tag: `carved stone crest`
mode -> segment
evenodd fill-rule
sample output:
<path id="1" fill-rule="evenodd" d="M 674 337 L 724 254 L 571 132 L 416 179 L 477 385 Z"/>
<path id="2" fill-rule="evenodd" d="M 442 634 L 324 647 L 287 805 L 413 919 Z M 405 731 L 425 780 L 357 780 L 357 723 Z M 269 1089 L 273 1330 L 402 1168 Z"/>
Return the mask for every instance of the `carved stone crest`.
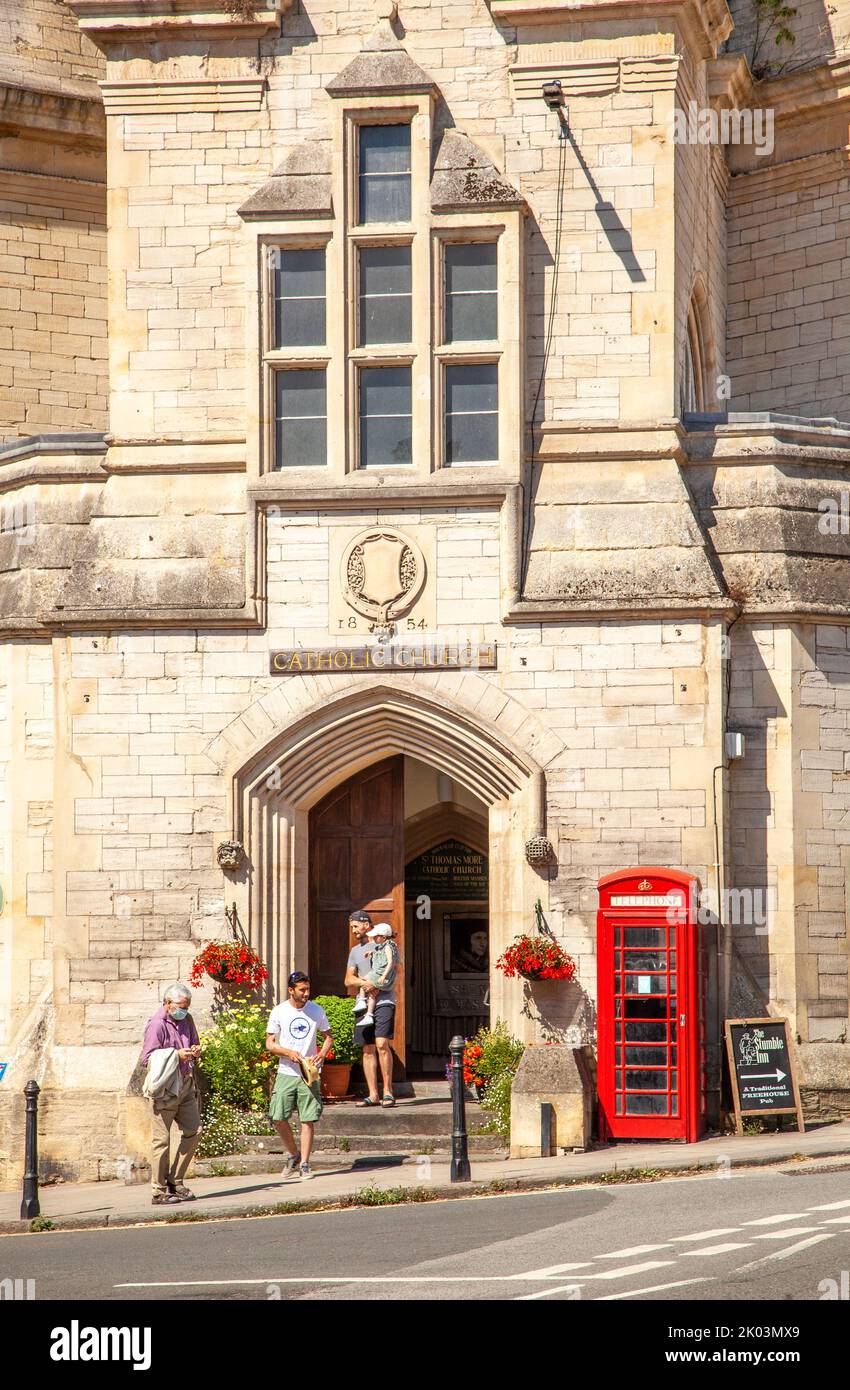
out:
<path id="1" fill-rule="evenodd" d="M 379 634 L 390 635 L 394 621 L 412 609 L 421 592 L 426 578 L 426 567 L 423 555 L 415 541 L 395 530 L 375 529 L 358 534 L 345 548 L 341 564 L 341 583 L 344 601 L 356 612 L 370 621 L 371 630 Z"/>
<path id="2" fill-rule="evenodd" d="M 237 841 L 218 843 L 216 854 L 218 864 L 224 871 L 231 871 L 239 869 L 244 859 L 244 846 Z"/>

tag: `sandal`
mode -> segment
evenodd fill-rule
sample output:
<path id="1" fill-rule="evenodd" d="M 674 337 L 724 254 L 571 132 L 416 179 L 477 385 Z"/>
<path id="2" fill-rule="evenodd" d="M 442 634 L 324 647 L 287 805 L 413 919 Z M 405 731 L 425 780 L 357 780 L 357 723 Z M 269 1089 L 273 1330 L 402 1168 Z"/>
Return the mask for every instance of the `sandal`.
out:
<path id="1" fill-rule="evenodd" d="M 395 1098 L 391 1095 L 385 1094 L 382 1099 L 381 1103 L 382 1107 L 387 1108 L 394 1107 L 396 1103 Z"/>
<path id="2" fill-rule="evenodd" d="M 376 1108 L 380 1106 L 381 1102 L 367 1098 L 356 1102 L 356 1108 Z"/>

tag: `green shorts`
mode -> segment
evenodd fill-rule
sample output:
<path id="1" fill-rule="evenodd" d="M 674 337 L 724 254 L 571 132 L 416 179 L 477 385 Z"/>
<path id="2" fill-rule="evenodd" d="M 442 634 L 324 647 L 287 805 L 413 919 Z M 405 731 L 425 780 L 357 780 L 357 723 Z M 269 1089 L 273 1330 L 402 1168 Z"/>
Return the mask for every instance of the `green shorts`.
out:
<path id="1" fill-rule="evenodd" d="M 296 1109 L 301 1122 L 315 1122 L 320 1119 L 323 1109 L 319 1082 L 312 1087 L 308 1087 L 301 1077 L 285 1073 L 278 1073 L 270 1102 L 269 1116 L 273 1121 L 288 1120 Z"/>

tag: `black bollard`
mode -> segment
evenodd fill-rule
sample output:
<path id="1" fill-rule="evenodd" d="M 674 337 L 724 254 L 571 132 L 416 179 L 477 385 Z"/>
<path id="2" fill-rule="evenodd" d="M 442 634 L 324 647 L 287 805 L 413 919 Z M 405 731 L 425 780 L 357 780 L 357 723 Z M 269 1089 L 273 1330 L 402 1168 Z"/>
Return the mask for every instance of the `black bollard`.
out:
<path id="1" fill-rule="evenodd" d="M 465 1088 L 463 1072 L 463 1056 L 466 1042 L 461 1036 L 455 1036 L 450 1043 L 453 1112 L 452 1151 L 450 1178 L 451 1183 L 471 1180 L 471 1175 L 468 1152 L 465 1112 Z"/>
<path id="2" fill-rule="evenodd" d="M 24 1088 L 26 1100 L 25 1166 L 23 1181 L 23 1196 L 20 1212 L 21 1220 L 31 1219 L 41 1214 L 38 1193 L 37 1105 L 40 1088 L 35 1080 L 30 1080 Z"/>

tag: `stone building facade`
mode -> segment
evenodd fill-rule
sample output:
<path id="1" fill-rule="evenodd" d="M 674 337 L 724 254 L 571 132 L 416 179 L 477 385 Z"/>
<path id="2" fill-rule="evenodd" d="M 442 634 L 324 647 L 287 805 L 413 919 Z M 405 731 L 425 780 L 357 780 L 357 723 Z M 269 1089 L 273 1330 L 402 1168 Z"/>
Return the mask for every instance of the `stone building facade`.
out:
<path id="1" fill-rule="evenodd" d="M 850 238 L 844 3 L 800 3 L 795 48 L 778 74 L 755 61 L 749 0 L 645 0 L 403 0 L 399 8 L 369 0 L 28 0 L 0 15 L 0 395 L 3 909 L 0 919 L 1 1177 L 11 1183 L 21 1169 L 22 1084 L 33 1075 L 43 1088 L 43 1156 L 65 1175 L 106 1176 L 146 1147 L 144 1109 L 130 1087 L 143 1024 L 170 981 L 185 978 L 201 941 L 227 935 L 226 908 L 268 962 L 275 994 L 295 965 L 333 980 L 341 952 L 334 910 L 382 897 L 358 880 L 354 830 L 383 825 L 401 867 L 386 878 L 412 953 L 436 960 L 404 900 L 403 861 L 450 838 L 488 857 L 489 1013 L 531 1040 L 594 1041 L 597 879 L 621 866 L 661 866 L 692 871 L 721 907 L 713 1005 L 722 1015 L 766 1010 L 790 1018 L 807 1105 L 814 1114 L 848 1113 L 848 857 L 850 853 L 850 653 L 846 577 L 850 569 L 850 299 L 841 294 Z M 515 934 L 534 927 L 536 908 L 579 966 L 574 985 L 529 987 L 492 968 Z M 677 111 L 771 113 L 772 146 L 675 138 Z M 406 1041 L 423 1065 L 443 1044 L 411 996 Z M 345 855 L 315 868 L 321 815 L 345 824 Z M 542 98 L 550 82 L 561 82 L 563 120 Z M 745 757 L 728 759 L 728 730 L 745 734 Z M 238 842 L 235 868 L 218 862 L 221 842 Z M 333 654 L 371 652 L 369 671 Z M 708 1081 L 717 1110 L 717 1046 Z M 729 913 L 733 898 L 768 909 Z"/>

